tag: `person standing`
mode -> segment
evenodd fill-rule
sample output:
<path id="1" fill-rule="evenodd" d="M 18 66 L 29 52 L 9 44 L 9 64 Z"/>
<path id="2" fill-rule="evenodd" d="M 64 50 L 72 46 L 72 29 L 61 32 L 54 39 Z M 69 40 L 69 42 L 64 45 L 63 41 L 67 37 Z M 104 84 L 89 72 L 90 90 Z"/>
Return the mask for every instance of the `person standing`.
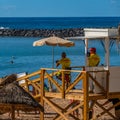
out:
<path id="1" fill-rule="evenodd" d="M 94 47 L 90 48 L 90 50 L 88 58 L 88 65 L 89 67 L 93 67 L 98 66 L 99 62 L 100 62 L 100 58 L 96 53 L 96 49 L 97 48 Z"/>
<path id="2" fill-rule="evenodd" d="M 100 58 L 96 53 L 96 48 L 95 47 L 91 47 L 88 53 L 88 67 L 90 67 L 89 70 L 92 71 L 93 71 L 93 69 L 92 67 L 94 67 L 98 66 L 100 62 Z M 89 113 L 89 119 L 91 119 L 93 115 L 93 111 L 92 108 L 94 104 L 94 101 L 91 100 L 89 103 L 90 110 Z M 93 94 L 94 87 L 93 82 L 90 78 L 89 83 L 89 92 L 91 93 L 92 92 Z M 93 72 L 92 75 L 94 79 L 95 77 L 95 73 Z"/>
<path id="3" fill-rule="evenodd" d="M 71 61 L 68 57 L 67 59 L 67 56 L 65 52 L 62 52 L 61 57 L 61 59 L 56 61 L 56 66 L 57 68 L 60 64 L 62 68 L 62 69 L 69 70 L 70 69 Z M 67 88 L 70 83 L 70 72 L 68 71 L 63 72 L 65 73 L 66 86 Z M 61 72 L 58 72 L 57 74 L 57 78 L 61 80 L 62 78 L 61 79 L 62 75 Z"/>
<path id="4" fill-rule="evenodd" d="M 95 47 L 91 47 L 89 51 L 88 58 L 88 67 L 91 67 L 90 69 L 91 71 L 94 69 L 91 68 L 93 67 L 98 66 L 100 61 L 100 57 L 96 54 L 96 48 Z M 93 85 L 93 84 L 92 80 L 88 81 L 90 82 L 89 85 L 89 92 L 93 92 L 93 88 L 94 90 Z M 93 77 L 95 77 L 95 73 L 92 73 Z"/>

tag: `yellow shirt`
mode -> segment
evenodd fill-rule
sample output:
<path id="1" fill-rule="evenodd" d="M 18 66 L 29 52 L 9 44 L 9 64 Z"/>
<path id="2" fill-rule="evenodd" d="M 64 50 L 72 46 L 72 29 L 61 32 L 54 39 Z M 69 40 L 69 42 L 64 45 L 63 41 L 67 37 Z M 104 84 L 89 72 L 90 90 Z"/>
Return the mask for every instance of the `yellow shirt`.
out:
<path id="1" fill-rule="evenodd" d="M 88 58 L 88 66 L 92 67 L 93 65 L 93 67 L 98 65 L 100 61 L 100 57 L 96 54 L 90 54 L 90 56 Z"/>
<path id="2" fill-rule="evenodd" d="M 63 59 L 59 60 L 59 64 L 63 65 L 62 66 L 62 69 L 66 69 L 70 67 L 71 62 L 69 58 L 61 58 Z"/>

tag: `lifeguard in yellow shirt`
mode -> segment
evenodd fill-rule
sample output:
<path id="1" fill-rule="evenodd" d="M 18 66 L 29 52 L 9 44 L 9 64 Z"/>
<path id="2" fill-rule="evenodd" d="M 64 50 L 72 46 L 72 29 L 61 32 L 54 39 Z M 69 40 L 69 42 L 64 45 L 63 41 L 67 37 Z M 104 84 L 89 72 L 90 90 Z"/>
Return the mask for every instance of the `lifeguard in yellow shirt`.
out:
<path id="1" fill-rule="evenodd" d="M 96 53 L 96 48 L 92 47 L 91 49 L 90 47 L 90 55 L 88 57 L 88 65 L 89 67 L 93 67 L 98 66 L 99 62 L 100 62 L 100 58 Z"/>
<path id="2" fill-rule="evenodd" d="M 69 58 L 66 57 L 66 53 L 64 52 L 62 52 L 61 57 L 61 59 L 56 61 L 56 66 L 57 68 L 60 64 L 62 67 L 62 69 L 70 69 L 71 62 Z M 66 85 L 68 88 L 68 84 L 70 83 L 70 72 L 68 71 L 66 71 L 65 74 Z M 61 72 L 58 72 L 57 75 L 57 79 L 58 77 L 61 81 Z"/>
<path id="3" fill-rule="evenodd" d="M 88 65 L 89 67 L 93 67 L 98 66 L 100 62 L 100 58 L 96 53 L 96 49 L 97 48 L 94 47 L 90 48 L 88 56 Z M 89 80 L 89 92 L 93 92 L 94 87 L 93 82 L 92 80 Z M 93 114 L 92 110 L 90 110 L 89 113 L 89 119 L 91 119 Z M 94 103 L 93 101 L 90 101 L 89 106 L 90 104 L 90 107 L 91 109 Z M 94 71 L 92 75 L 94 76 L 92 77 L 95 77 Z"/>

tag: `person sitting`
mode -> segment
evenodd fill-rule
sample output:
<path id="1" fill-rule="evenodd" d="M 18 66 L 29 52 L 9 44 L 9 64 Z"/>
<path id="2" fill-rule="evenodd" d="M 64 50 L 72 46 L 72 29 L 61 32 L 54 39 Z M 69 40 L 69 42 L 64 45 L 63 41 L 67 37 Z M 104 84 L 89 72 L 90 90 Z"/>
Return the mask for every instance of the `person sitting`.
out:
<path id="1" fill-rule="evenodd" d="M 65 52 L 62 52 L 61 57 L 61 59 L 56 61 L 56 67 L 58 67 L 60 65 L 63 67 L 61 68 L 67 70 L 70 69 L 71 62 L 69 58 L 65 57 L 67 56 Z M 65 74 L 66 86 L 67 88 L 70 83 L 70 72 L 68 71 L 63 72 L 65 73 L 64 76 Z M 61 72 L 58 72 L 56 76 L 57 78 L 61 80 L 62 79 L 62 75 Z"/>

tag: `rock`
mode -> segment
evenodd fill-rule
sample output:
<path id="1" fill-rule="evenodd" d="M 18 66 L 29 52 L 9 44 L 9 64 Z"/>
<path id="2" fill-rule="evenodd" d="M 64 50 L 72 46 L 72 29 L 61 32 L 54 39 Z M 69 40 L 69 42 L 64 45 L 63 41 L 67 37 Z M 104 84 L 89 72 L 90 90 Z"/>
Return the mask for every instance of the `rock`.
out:
<path id="1" fill-rule="evenodd" d="M 49 37 L 54 35 L 60 37 L 69 37 L 82 36 L 84 35 L 84 31 L 83 28 L 74 28 L 76 29 L 72 28 L 74 29 L 70 28 L 72 29 L 58 29 L 60 30 L 56 29 L 58 30 L 52 29 L 0 29 L 0 36 L 11 36 L 26 37 Z"/>

